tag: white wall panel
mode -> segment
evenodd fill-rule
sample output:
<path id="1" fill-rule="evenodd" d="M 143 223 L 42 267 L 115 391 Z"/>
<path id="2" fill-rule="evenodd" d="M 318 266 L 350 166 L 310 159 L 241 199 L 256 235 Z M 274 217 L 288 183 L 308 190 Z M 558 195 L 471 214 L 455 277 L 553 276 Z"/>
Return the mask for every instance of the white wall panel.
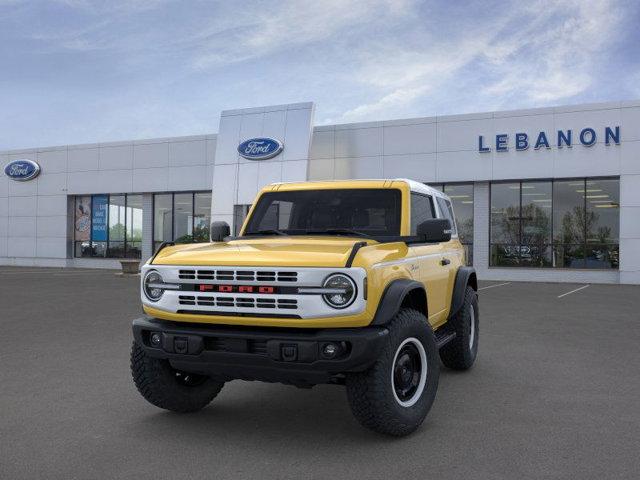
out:
<path id="1" fill-rule="evenodd" d="M 169 188 L 169 168 L 141 168 L 132 170 L 132 192 L 158 192 L 167 191 Z"/>
<path id="2" fill-rule="evenodd" d="M 258 189 L 260 189 L 267 185 L 272 183 L 281 182 L 282 178 L 283 162 L 258 162 L 258 172 L 257 183 Z"/>
<path id="3" fill-rule="evenodd" d="M 316 130 L 313 132 L 310 153 L 310 159 L 331 159 L 335 157 L 334 148 L 334 141 L 335 133 L 333 130 L 327 131 L 318 131 Z"/>
<path id="4" fill-rule="evenodd" d="M 100 170 L 121 170 L 133 168 L 133 144 L 124 144 L 126 145 L 106 146 L 101 146 L 100 151 L 99 166 Z"/>
<path id="5" fill-rule="evenodd" d="M 236 204 L 251 204 L 257 192 L 258 186 L 258 171 L 259 165 L 255 162 L 250 163 L 244 163 L 239 165 L 238 190 L 236 200 Z"/>
<path id="6" fill-rule="evenodd" d="M 308 178 L 311 180 L 330 180 L 334 179 L 334 174 L 335 160 L 333 158 L 325 159 L 309 160 L 309 167 Z"/>
<path id="7" fill-rule="evenodd" d="M 7 240 L 7 257 L 36 257 L 36 241 L 35 234 L 23 237 L 9 237 Z"/>
<path id="8" fill-rule="evenodd" d="M 580 145 L 575 146 L 571 148 L 566 148 L 555 150 L 553 175 L 555 178 L 564 177 L 589 176 L 600 176 L 619 175 L 621 159 L 620 154 L 620 148 L 615 145 L 606 146 L 602 144 L 598 144 L 591 147 L 587 147 Z"/>
<path id="9" fill-rule="evenodd" d="M 640 141 L 640 106 L 634 106 L 636 107 L 622 108 L 620 112 L 621 135 L 621 139 L 623 142 L 634 141 Z"/>
<path id="10" fill-rule="evenodd" d="M 36 195 L 31 197 L 8 197 L 8 209 L 6 215 L 9 216 L 35 216 L 37 208 L 37 199 Z"/>
<path id="11" fill-rule="evenodd" d="M 36 160 L 40 165 L 43 173 L 52 173 L 67 172 L 67 147 L 62 147 L 60 149 L 41 151 L 37 153 L 36 158 L 31 158 L 32 160 Z"/>
<path id="12" fill-rule="evenodd" d="M 24 182 L 20 181 L 8 180 L 8 196 L 33 196 L 37 195 L 37 178 L 36 180 L 26 181 Z"/>
<path id="13" fill-rule="evenodd" d="M 6 216 L 0 216 L 0 239 L 2 238 L 6 238 L 8 235 L 8 217 Z"/>
<path id="14" fill-rule="evenodd" d="M 37 230 L 36 237 L 59 237 L 66 238 L 67 234 L 67 215 L 59 215 L 57 216 L 53 216 L 37 217 L 37 224 L 36 228 Z"/>
<path id="15" fill-rule="evenodd" d="M 162 142 L 160 143 L 136 144 L 133 148 L 133 168 L 136 169 L 160 167 L 167 167 L 169 164 L 169 142 Z"/>
<path id="16" fill-rule="evenodd" d="M 437 133 L 437 127 L 435 123 L 429 123 L 425 124 L 421 124 L 397 126 L 384 126 L 383 133 L 384 155 L 402 154 L 429 153 L 436 151 Z"/>
<path id="17" fill-rule="evenodd" d="M 173 142 L 169 143 L 169 166 L 206 165 L 206 140 L 201 140 L 185 142 Z"/>
<path id="18" fill-rule="evenodd" d="M 309 104 L 309 108 L 299 109 L 287 110 L 286 115 L 285 138 L 284 136 L 285 148 L 281 154 L 283 161 L 296 160 L 308 160 L 310 147 L 314 109 L 313 104 Z"/>
<path id="19" fill-rule="evenodd" d="M 308 177 L 308 160 L 298 160 L 296 161 L 292 161 L 282 162 L 282 182 L 293 182 L 306 181 Z"/>
<path id="20" fill-rule="evenodd" d="M 335 154 L 336 158 L 347 157 L 369 157 L 382 155 L 383 151 L 383 129 L 379 127 L 374 128 L 362 128 L 338 130 L 335 133 Z"/>
<path id="21" fill-rule="evenodd" d="M 279 141 L 283 142 L 285 137 L 287 110 L 277 110 L 275 111 L 265 112 L 264 114 L 261 132 L 259 136 L 278 139 Z"/>
<path id="22" fill-rule="evenodd" d="M 233 164 L 238 163 L 239 156 L 237 149 L 240 142 L 240 130 L 242 122 L 242 115 L 224 115 L 224 111 L 220 123 L 216 146 L 215 161 L 216 164 Z"/>
<path id="23" fill-rule="evenodd" d="M 37 238 L 36 245 L 36 253 L 37 257 L 52 258 L 66 258 L 67 250 L 66 239 L 58 237 L 43 237 Z"/>
<path id="24" fill-rule="evenodd" d="M 67 183 L 68 194 L 72 195 L 98 193 L 105 193 L 102 186 L 99 175 L 99 171 L 85 171 L 81 172 L 69 172 Z"/>
<path id="25" fill-rule="evenodd" d="M 393 155 L 385 155 L 383 159 L 383 167 L 382 178 L 407 178 L 423 182 L 434 182 L 437 178 L 437 158 L 435 153 L 429 153 L 427 154 Z"/>
<path id="26" fill-rule="evenodd" d="M 437 158 L 437 181 L 442 182 L 468 181 L 477 180 L 487 180 L 491 178 L 492 168 L 492 160 L 490 155 L 466 151 L 453 151 L 451 152 L 439 152 Z"/>
<path id="27" fill-rule="evenodd" d="M 98 172 L 98 180 L 102 190 L 96 190 L 97 192 L 108 193 L 119 193 L 132 192 L 132 170 L 103 170 Z"/>
<path id="28" fill-rule="evenodd" d="M 44 216 L 65 215 L 67 211 L 67 195 L 39 195 L 37 198 L 37 202 L 36 215 L 40 216 Z"/>
<path id="29" fill-rule="evenodd" d="M 68 172 L 76 172 L 94 170 L 99 170 L 100 148 L 69 148 L 68 153 Z"/>
<path id="30" fill-rule="evenodd" d="M 369 157 L 347 158 L 336 158 L 335 165 L 335 175 L 337 179 L 378 179 L 383 177 L 383 156 L 371 156 Z"/>
<path id="31" fill-rule="evenodd" d="M 238 165 L 233 164 L 229 165 L 223 164 L 216 164 L 214 174 L 212 194 L 212 214 L 216 215 L 228 215 L 233 216 L 233 210 L 236 197 L 237 185 L 237 173 Z"/>
<path id="32" fill-rule="evenodd" d="M 36 216 L 8 216 L 8 237 L 18 237 L 22 238 L 25 237 L 36 238 Z"/>
<path id="33" fill-rule="evenodd" d="M 624 142 L 618 147 L 620 150 L 620 168 L 622 174 L 640 174 L 640 141 L 634 141 L 630 142 Z"/>
<path id="34" fill-rule="evenodd" d="M 488 119 L 476 120 L 450 121 L 437 124 L 437 144 L 438 152 L 472 151 L 477 152 L 478 148 L 478 136 L 483 135 L 486 142 L 495 142 L 495 138 L 496 132 L 493 126 L 493 118 L 486 118 Z"/>
<path id="35" fill-rule="evenodd" d="M 623 175 L 620 179 L 620 200 L 622 206 L 631 206 L 640 207 L 640 174 L 636 175 Z M 636 220 L 640 225 L 640 217 Z"/>
<path id="36" fill-rule="evenodd" d="M 168 175 L 168 189 L 172 191 L 189 190 L 207 190 L 211 188 L 210 184 L 207 184 L 206 165 L 199 166 L 177 167 L 170 167 Z"/>
<path id="37" fill-rule="evenodd" d="M 42 173 L 37 179 L 37 189 L 38 195 L 49 195 L 66 194 L 67 190 L 67 172 L 61 173 Z"/>

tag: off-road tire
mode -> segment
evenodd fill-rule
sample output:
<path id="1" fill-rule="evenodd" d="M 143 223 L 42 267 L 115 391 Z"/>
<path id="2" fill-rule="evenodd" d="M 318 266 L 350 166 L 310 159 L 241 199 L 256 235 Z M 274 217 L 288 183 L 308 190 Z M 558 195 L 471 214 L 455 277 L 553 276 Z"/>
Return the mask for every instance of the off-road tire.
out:
<path id="1" fill-rule="evenodd" d="M 347 374 L 346 379 L 346 387 L 348 399 L 353 414 L 363 426 L 379 433 L 395 436 L 403 436 L 414 432 L 422 423 L 431 408 L 437 391 L 440 368 L 434 334 L 425 316 L 414 309 L 401 309 L 388 326 L 389 333 L 385 343 L 375 364 L 365 372 Z M 423 390 L 415 403 L 410 406 L 401 406 L 395 393 L 392 378 L 396 354 L 403 342 L 413 338 L 420 342 L 426 355 L 426 379 Z"/>
<path id="2" fill-rule="evenodd" d="M 152 358 L 146 354 L 143 348 L 134 341 L 131 352 L 131 369 L 133 380 L 140 394 L 150 403 L 160 408 L 181 413 L 194 412 L 200 410 L 209 404 L 218 394 L 224 385 L 224 382 L 216 381 L 208 377 L 197 377 L 198 381 L 191 385 L 177 379 L 184 379 L 184 375 L 189 375 L 177 371 L 171 367 L 168 360 Z"/>
<path id="3" fill-rule="evenodd" d="M 463 306 L 448 323 L 456 334 L 455 338 L 440 349 L 440 356 L 443 363 L 447 368 L 458 370 L 466 370 L 472 367 L 476 359 L 478 348 L 479 319 L 478 298 L 476 291 L 467 285 Z M 472 333 L 471 324 L 471 317 L 474 322 L 473 340 L 471 346 L 470 343 Z"/>

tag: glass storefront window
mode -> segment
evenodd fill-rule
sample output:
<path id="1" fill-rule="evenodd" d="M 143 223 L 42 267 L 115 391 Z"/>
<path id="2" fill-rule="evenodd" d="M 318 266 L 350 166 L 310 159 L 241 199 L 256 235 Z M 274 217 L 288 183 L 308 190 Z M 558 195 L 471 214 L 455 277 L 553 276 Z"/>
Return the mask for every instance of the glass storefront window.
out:
<path id="1" fill-rule="evenodd" d="M 491 185 L 490 235 L 491 251 L 491 265 L 502 266 L 513 266 L 518 265 L 520 244 L 520 183 L 496 183 Z"/>
<path id="2" fill-rule="evenodd" d="M 75 198 L 74 233 L 74 256 L 81 257 L 91 256 L 91 196 L 79 196 Z"/>
<path id="3" fill-rule="evenodd" d="M 573 180 L 505 182 L 491 184 L 491 203 L 490 266 L 552 267 L 563 268 L 588 268 L 599 269 L 618 268 L 619 220 L 619 179 L 577 179 Z"/>
<path id="4" fill-rule="evenodd" d="M 209 231 L 211 219 L 210 214 L 212 197 L 210 192 L 182 192 L 178 193 L 170 193 L 154 194 L 153 200 L 154 218 L 153 237 L 154 251 L 164 242 L 188 243 L 195 242 L 209 242 Z"/>
<path id="5" fill-rule="evenodd" d="M 202 193 L 194 193 L 194 209 L 193 242 L 209 242 L 209 232 L 211 220 L 210 214 L 211 210 L 211 199 L 212 201 L 211 193 L 202 192 Z"/>
<path id="6" fill-rule="evenodd" d="M 172 194 L 155 194 L 153 203 L 154 207 L 154 250 L 155 252 L 162 242 L 173 241 L 172 225 L 173 221 L 173 198 Z"/>
<path id="7" fill-rule="evenodd" d="M 522 182 L 521 187 L 521 223 L 520 266 L 545 267 L 551 265 L 552 216 L 552 184 L 549 180 L 541 182 Z"/>
<path id="8" fill-rule="evenodd" d="M 124 257 L 141 258 L 142 234 L 142 194 L 101 195 L 77 196 L 75 200 L 74 229 L 74 257 L 89 257 L 120 258 Z"/>
<path id="9" fill-rule="evenodd" d="M 175 243 L 189 243 L 193 241 L 192 233 L 193 229 L 193 193 L 180 193 L 178 194 L 174 194 L 174 232 L 173 234 Z"/>
<path id="10" fill-rule="evenodd" d="M 109 228 L 107 256 L 113 258 L 124 257 L 125 229 L 126 218 L 125 199 L 125 195 L 111 195 L 109 201 L 108 224 Z"/>
<path id="11" fill-rule="evenodd" d="M 142 234 L 143 224 L 142 222 L 143 214 L 142 195 L 128 195 L 126 199 L 126 256 L 130 258 L 141 258 L 142 242 Z"/>

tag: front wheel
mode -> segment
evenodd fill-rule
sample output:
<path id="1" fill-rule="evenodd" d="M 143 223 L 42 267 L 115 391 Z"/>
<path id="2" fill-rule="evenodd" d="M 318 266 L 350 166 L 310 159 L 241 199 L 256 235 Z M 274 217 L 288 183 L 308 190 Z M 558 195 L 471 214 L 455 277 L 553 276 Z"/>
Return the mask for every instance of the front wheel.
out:
<path id="1" fill-rule="evenodd" d="M 354 416 L 362 425 L 379 433 L 397 436 L 409 435 L 419 427 L 430 410 L 435 398 L 439 376 L 439 367 L 438 352 L 433 332 L 424 315 L 412 309 L 402 309 L 390 323 L 388 339 L 376 363 L 368 371 L 346 375 L 346 384 L 349 403 Z"/>
<path id="2" fill-rule="evenodd" d="M 194 412 L 200 410 L 209 404 L 218 394 L 224 385 L 223 382 L 216 381 L 206 376 L 183 372 L 172 368 L 168 360 L 158 359 L 148 356 L 140 345 L 134 341 L 132 346 L 131 357 L 131 371 L 134 382 L 138 390 L 147 401 L 160 408 L 181 413 Z"/>

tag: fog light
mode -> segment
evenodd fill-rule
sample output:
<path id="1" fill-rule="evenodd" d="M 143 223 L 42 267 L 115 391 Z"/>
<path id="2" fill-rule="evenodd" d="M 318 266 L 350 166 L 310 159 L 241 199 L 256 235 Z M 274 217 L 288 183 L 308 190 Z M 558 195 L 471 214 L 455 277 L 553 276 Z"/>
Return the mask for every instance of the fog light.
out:
<path id="1" fill-rule="evenodd" d="M 339 346 L 333 343 L 328 343 L 323 346 L 322 353 L 324 357 L 329 358 L 333 358 L 338 354 L 340 350 Z"/>
<path id="2" fill-rule="evenodd" d="M 153 347 L 160 347 L 161 343 L 161 334 L 156 332 L 155 332 L 151 334 L 150 338 L 150 342 Z"/>

